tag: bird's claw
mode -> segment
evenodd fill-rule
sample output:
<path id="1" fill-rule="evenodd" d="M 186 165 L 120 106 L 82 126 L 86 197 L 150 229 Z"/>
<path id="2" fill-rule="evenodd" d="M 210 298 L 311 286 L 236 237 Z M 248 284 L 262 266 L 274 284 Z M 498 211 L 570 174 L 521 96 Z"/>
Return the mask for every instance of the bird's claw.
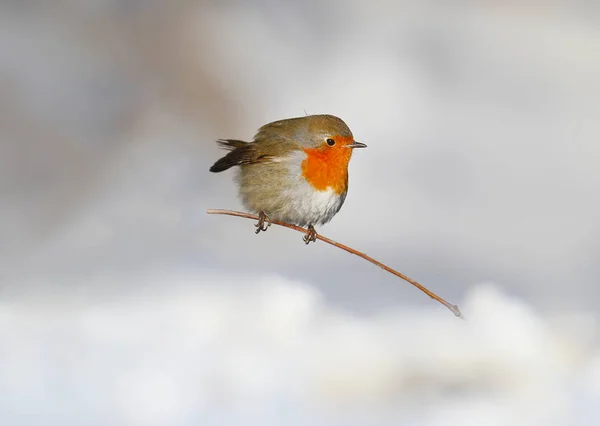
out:
<path id="1" fill-rule="evenodd" d="M 303 242 L 304 240 L 305 244 L 309 244 L 311 242 L 315 242 L 317 239 L 317 235 L 318 235 L 315 229 L 312 225 L 309 225 L 306 235 L 303 238 Z"/>
<path id="2" fill-rule="evenodd" d="M 259 219 L 255 226 L 257 228 L 255 232 L 257 234 L 262 231 L 265 231 L 271 226 L 271 222 L 268 216 L 262 211 L 259 214 Z"/>

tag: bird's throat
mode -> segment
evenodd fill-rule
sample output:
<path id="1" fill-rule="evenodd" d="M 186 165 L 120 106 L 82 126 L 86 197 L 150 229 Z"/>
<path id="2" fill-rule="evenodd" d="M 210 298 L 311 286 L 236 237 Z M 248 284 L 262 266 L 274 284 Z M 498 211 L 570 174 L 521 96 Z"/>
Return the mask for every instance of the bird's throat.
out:
<path id="1" fill-rule="evenodd" d="M 304 149 L 306 156 L 301 165 L 303 177 L 317 190 L 324 191 L 330 188 L 336 193 L 340 194 L 347 191 L 348 181 L 348 166 L 352 153 L 352 149 L 341 147 L 335 147 L 330 149 L 308 148 Z"/>

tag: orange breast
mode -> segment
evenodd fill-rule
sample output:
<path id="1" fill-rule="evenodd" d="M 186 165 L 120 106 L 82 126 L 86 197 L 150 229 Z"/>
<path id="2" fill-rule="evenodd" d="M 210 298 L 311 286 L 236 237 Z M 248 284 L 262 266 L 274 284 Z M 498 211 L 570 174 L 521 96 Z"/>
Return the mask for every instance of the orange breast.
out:
<path id="1" fill-rule="evenodd" d="M 348 183 L 348 166 L 352 153 L 352 149 L 343 146 L 351 141 L 342 141 L 340 137 L 337 144 L 332 147 L 326 146 L 318 148 L 310 148 L 304 149 L 307 155 L 306 159 L 302 163 L 302 172 L 304 177 L 315 189 L 323 191 L 331 188 L 335 193 L 340 194 L 347 191 Z"/>

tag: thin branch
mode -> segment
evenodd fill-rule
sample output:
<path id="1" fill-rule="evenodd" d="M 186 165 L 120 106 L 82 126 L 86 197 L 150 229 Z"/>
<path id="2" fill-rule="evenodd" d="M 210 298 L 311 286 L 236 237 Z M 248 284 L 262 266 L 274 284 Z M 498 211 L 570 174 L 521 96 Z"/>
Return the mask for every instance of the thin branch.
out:
<path id="1" fill-rule="evenodd" d="M 364 253 L 359 252 L 347 246 L 318 234 L 315 238 L 362 258 L 370 262 L 392 274 L 408 282 L 433 299 L 444 305 L 458 317 L 464 318 L 458 306 L 451 304 L 428 289 L 416 281 L 407 276 L 376 260 Z M 251 219 L 255 220 L 259 220 L 259 216 L 248 213 L 228 210 L 216 209 L 208 209 L 206 214 L 216 214 L 233 216 Z M 270 220 L 270 223 L 298 231 L 306 234 L 306 229 L 289 223 L 274 220 Z"/>

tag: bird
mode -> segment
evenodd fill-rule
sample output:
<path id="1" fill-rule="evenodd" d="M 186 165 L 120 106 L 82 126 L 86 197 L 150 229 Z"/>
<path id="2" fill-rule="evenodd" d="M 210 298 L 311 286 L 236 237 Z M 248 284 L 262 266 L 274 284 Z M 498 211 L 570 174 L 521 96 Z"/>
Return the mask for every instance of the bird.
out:
<path id="1" fill-rule="evenodd" d="M 355 141 L 352 132 L 343 120 L 333 115 L 322 114 L 283 119 L 266 124 L 259 129 L 251 142 L 233 139 L 220 139 L 216 142 L 229 152 L 210 167 L 210 171 L 216 173 L 238 166 L 239 170 L 236 178 L 243 207 L 259 215 L 259 220 L 255 225 L 257 234 L 268 229 L 272 220 L 285 222 L 308 228 L 303 240 L 307 244 L 316 241 L 318 235 L 314 225 L 325 225 L 338 213 L 345 201 L 348 189 L 348 165 L 354 149 L 368 147 L 364 143 Z"/>

